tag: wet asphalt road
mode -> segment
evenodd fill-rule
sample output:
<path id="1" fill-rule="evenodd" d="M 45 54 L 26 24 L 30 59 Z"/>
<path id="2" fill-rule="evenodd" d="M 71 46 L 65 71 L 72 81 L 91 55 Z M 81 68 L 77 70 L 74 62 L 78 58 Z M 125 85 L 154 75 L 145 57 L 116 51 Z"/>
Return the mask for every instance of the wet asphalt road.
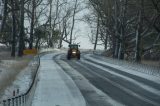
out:
<path id="1" fill-rule="evenodd" d="M 160 106 L 160 94 L 156 94 L 150 91 L 143 88 L 144 87 L 139 86 L 131 81 L 121 77 L 115 74 L 108 72 L 109 71 L 111 71 L 120 75 L 122 75 L 140 83 L 141 83 L 157 90 L 160 91 L 160 84 L 158 84 L 149 80 L 134 75 L 111 67 L 103 64 L 98 63 L 98 62 L 87 59 L 84 58 L 82 54 L 81 60 L 71 59 L 73 60 L 67 60 L 65 54 L 63 54 L 54 58 L 58 64 L 62 67 L 65 72 L 68 73 L 78 86 L 78 83 L 77 83 L 75 78 L 70 74 L 68 69 L 66 69 L 60 61 L 63 61 L 81 74 L 93 85 L 107 95 L 116 101 L 126 106 Z M 82 85 L 81 87 L 79 87 L 79 88 L 86 101 L 89 106 L 104 106 L 115 105 L 113 104 L 109 104 L 99 96 L 94 97 L 92 94 L 93 92 L 83 89 Z M 97 59 L 99 58 L 93 57 Z M 108 71 L 104 71 L 107 70 L 109 70 Z M 102 67 L 104 68 L 99 68 Z"/>

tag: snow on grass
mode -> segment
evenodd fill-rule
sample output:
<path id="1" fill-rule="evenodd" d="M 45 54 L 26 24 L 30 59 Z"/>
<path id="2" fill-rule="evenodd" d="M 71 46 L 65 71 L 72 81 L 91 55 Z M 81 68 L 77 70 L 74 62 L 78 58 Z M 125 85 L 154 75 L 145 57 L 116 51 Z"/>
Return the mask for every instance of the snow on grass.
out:
<path id="1" fill-rule="evenodd" d="M 25 67 L 26 67 L 27 63 L 28 65 L 28 60 L 23 60 L 25 61 L 20 60 L 22 61 L 12 60 L 1 60 L 0 67 L 1 72 L 0 73 L 0 91 L 1 93 L 4 88 L 5 90 L 5 87 L 11 84 L 13 80 L 14 81 L 15 80 L 15 76 Z"/>
<path id="2" fill-rule="evenodd" d="M 128 69 L 133 69 L 131 70 L 137 71 L 151 75 L 158 76 L 159 78 L 160 74 L 160 67 L 156 66 L 149 65 L 145 64 L 141 64 L 134 62 L 122 60 L 115 59 L 102 56 L 92 55 L 90 54 L 91 57 L 94 57 L 106 62 L 109 63 L 120 66 L 124 67 Z"/>
<path id="3" fill-rule="evenodd" d="M 113 62 L 111 65 L 110 61 L 105 60 L 105 62 L 103 58 L 103 60 L 101 59 L 97 59 L 93 58 L 91 54 L 88 54 L 84 56 L 86 58 L 99 63 L 102 64 L 113 67 L 120 70 L 134 75 L 147 79 L 157 83 L 160 84 L 160 79 L 159 75 L 155 76 L 157 75 L 148 74 L 149 72 L 148 73 L 144 73 L 145 70 L 146 72 L 145 67 L 143 70 L 139 71 L 138 71 L 135 69 L 131 68 L 128 66 L 129 67 L 124 67 L 125 63 L 124 65 L 120 65 L 116 64 L 117 61 L 115 61 L 115 64 Z M 135 67 L 136 69 L 136 66 Z"/>
<path id="4" fill-rule="evenodd" d="M 31 59 L 32 57 L 28 56 L 30 57 L 25 57 L 12 60 L 2 60 L 0 66 L 1 71 L 0 74 L 0 100 L 1 100 L 13 97 L 13 91 L 17 92 L 17 88 L 18 90 L 19 88 L 19 94 L 22 93 L 26 92 L 27 88 L 28 89 L 32 79 L 32 75 L 34 71 L 32 70 L 35 70 L 36 66 L 35 62 L 33 60 L 32 62 L 28 64 L 28 63 Z M 28 67 L 25 66 L 29 65 L 28 66 Z M 15 94 L 18 95 L 17 93 Z"/>
<path id="5" fill-rule="evenodd" d="M 15 91 L 16 93 L 15 97 L 16 96 L 27 91 L 27 89 L 28 89 L 32 79 L 31 74 L 31 70 L 30 72 L 27 68 L 25 69 L 18 74 L 16 78 L 12 83 L 11 85 L 7 86 L 8 87 L 4 90 L 3 95 L 1 98 L 1 100 L 3 100 L 13 97 L 13 91 Z M 18 88 L 20 93 L 17 93 L 17 90 L 18 90 Z"/>

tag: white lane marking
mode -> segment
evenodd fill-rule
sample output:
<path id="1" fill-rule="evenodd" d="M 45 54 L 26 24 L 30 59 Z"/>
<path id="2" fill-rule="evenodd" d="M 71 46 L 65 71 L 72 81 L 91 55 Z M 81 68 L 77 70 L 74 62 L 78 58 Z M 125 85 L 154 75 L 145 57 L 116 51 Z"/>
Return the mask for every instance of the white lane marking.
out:
<path id="1" fill-rule="evenodd" d="M 157 106 L 159 106 L 160 104 L 157 103 L 146 98 L 141 96 L 142 95 L 139 95 L 132 91 L 124 87 L 119 84 L 114 82 L 109 79 L 98 74 L 92 71 L 89 71 L 95 74 L 101 78 L 104 79 L 113 85 L 119 88 L 127 93 L 140 99 L 141 100 L 154 105 Z M 81 60 L 89 64 L 94 66 L 103 70 L 106 70 L 101 66 L 97 65 L 93 63 L 88 62 L 84 60 Z M 80 63 L 77 63 L 84 67 L 88 69 L 89 70 L 91 70 Z"/>

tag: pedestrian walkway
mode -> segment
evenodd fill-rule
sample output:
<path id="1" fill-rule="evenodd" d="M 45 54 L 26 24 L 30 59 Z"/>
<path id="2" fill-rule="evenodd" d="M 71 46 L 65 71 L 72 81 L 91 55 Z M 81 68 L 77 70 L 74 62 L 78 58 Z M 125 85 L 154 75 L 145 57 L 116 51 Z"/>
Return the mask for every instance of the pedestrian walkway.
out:
<path id="1" fill-rule="evenodd" d="M 84 99 L 79 90 L 71 78 L 63 71 L 59 65 L 54 62 L 52 58 L 55 55 L 53 54 L 47 54 L 40 58 L 41 62 L 38 75 L 38 81 L 37 86 L 35 92 L 34 98 L 32 102 L 32 106 L 85 106 L 86 104 Z"/>

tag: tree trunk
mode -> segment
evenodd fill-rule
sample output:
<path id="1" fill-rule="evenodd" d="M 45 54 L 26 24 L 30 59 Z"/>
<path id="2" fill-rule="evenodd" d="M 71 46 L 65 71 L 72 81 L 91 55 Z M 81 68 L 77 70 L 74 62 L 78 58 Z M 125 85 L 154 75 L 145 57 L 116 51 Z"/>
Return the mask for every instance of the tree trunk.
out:
<path id="1" fill-rule="evenodd" d="M 140 62 L 141 60 L 141 47 L 140 49 L 141 39 L 140 31 L 141 25 L 140 26 L 141 19 L 141 13 L 139 14 L 139 18 L 138 22 L 139 20 L 136 32 L 136 43 L 135 56 L 135 60 L 136 62 Z"/>
<path id="2" fill-rule="evenodd" d="M 77 5 L 78 0 L 76 0 L 75 3 L 73 16 L 72 23 L 71 31 L 70 38 L 70 44 L 72 44 L 72 37 L 73 39 L 72 35 L 73 37 L 73 32 L 75 21 L 75 17 L 76 13 Z"/>
<path id="3" fill-rule="evenodd" d="M 100 25 L 99 20 L 99 16 L 98 14 L 97 21 L 97 29 L 95 41 L 94 46 L 94 50 L 96 50 L 98 40 L 99 30 L 99 23 Z"/>
<path id="4" fill-rule="evenodd" d="M 35 47 L 37 49 L 39 49 L 39 43 L 41 38 L 37 38 L 36 44 Z"/>
<path id="5" fill-rule="evenodd" d="M 62 43 L 63 39 L 62 41 L 63 37 L 62 34 L 60 40 L 59 45 L 59 49 L 62 48 Z"/>
<path id="6" fill-rule="evenodd" d="M 106 32 L 105 45 L 104 50 L 107 50 L 108 42 L 108 37 L 107 32 Z"/>
<path id="7" fill-rule="evenodd" d="M 125 23 L 126 19 L 125 16 L 127 11 L 127 7 L 128 1 L 126 0 L 124 0 L 124 5 L 125 3 L 124 7 L 122 3 L 121 8 L 121 24 L 120 31 L 121 29 L 120 34 L 120 46 L 119 50 L 118 59 L 122 59 L 123 60 L 124 59 L 125 47 Z"/>
<path id="8" fill-rule="evenodd" d="M 19 41 L 19 45 L 18 56 L 22 57 L 21 56 L 23 55 L 24 45 L 24 0 L 19 1 L 21 2 L 21 6 L 20 11 L 21 9 L 20 15 L 21 13 L 20 20 L 20 28 Z"/>
<path id="9" fill-rule="evenodd" d="M 115 39 L 114 37 L 115 41 L 115 48 L 114 52 L 115 50 L 114 54 L 114 58 L 118 58 L 119 46 L 120 48 L 119 43 L 120 43 L 118 37 L 119 37 L 118 32 L 118 14 L 117 10 L 118 12 L 118 7 L 117 0 L 115 0 L 114 4 L 115 8 L 114 15 L 115 13 L 114 17 L 115 25 L 114 24 L 115 35 Z"/>
<path id="10" fill-rule="evenodd" d="M 116 45 L 116 40 L 115 35 L 113 35 L 112 40 L 112 54 L 113 58 L 117 58 L 115 57 Z"/>
<path id="11" fill-rule="evenodd" d="M 51 37 L 52 39 L 52 0 L 50 0 L 50 8 L 49 15 L 50 13 L 49 18 L 50 30 L 49 38 L 48 42 L 49 40 L 48 44 L 49 42 L 48 47 L 52 47 L 53 45 Z"/>
<path id="12" fill-rule="evenodd" d="M 56 15 L 54 20 L 53 23 L 52 31 L 55 31 L 56 23 L 57 17 L 58 19 L 59 11 L 59 0 L 57 0 L 56 7 Z M 53 33 L 51 37 L 52 39 L 52 43 L 54 47 L 55 43 L 53 41 L 54 38 L 55 40 L 54 35 Z"/>
<path id="13" fill-rule="evenodd" d="M 63 31 L 62 31 L 59 43 L 59 48 L 62 48 L 63 36 L 65 32 L 65 27 L 63 27 Z"/>
<path id="14" fill-rule="evenodd" d="M 33 47 L 33 33 L 34 27 L 35 13 L 35 7 L 36 9 L 35 4 L 35 0 L 32 0 L 32 7 L 31 20 L 31 24 L 30 35 L 30 39 L 29 48 L 32 49 Z"/>
<path id="15" fill-rule="evenodd" d="M 107 18 L 106 21 L 106 27 L 105 25 L 106 29 L 105 28 L 106 33 L 104 45 L 104 50 L 107 50 L 108 44 L 108 37 L 109 39 L 108 35 L 109 36 L 107 28 L 108 28 L 107 23 L 109 22 Z M 109 15 L 109 9 L 107 9 L 108 13 Z M 109 3 L 109 2 L 108 1 L 108 3 Z"/>
<path id="16" fill-rule="evenodd" d="M 143 14 L 144 10 L 143 12 L 144 8 L 144 0 L 141 0 L 141 6 L 140 11 L 138 17 L 138 23 L 136 33 L 136 47 L 135 51 L 136 49 L 135 54 L 135 61 L 137 62 L 141 62 L 142 50 L 142 45 L 141 47 L 142 43 L 142 38 L 141 37 L 142 29 L 143 19 L 142 18 Z"/>
<path id="17" fill-rule="evenodd" d="M 120 46 L 120 44 L 119 39 L 116 39 L 115 42 L 115 49 L 114 58 L 118 58 L 118 54 Z"/>
<path id="18" fill-rule="evenodd" d="M 16 30 L 16 25 L 15 12 L 15 2 L 12 0 L 11 1 L 11 5 L 12 9 L 11 7 L 12 15 L 12 41 L 11 54 L 12 57 L 15 57 L 15 48 L 16 44 L 15 44 Z"/>
<path id="19" fill-rule="evenodd" d="M 3 15 L 2 19 L 0 32 L 3 32 L 6 21 L 7 15 L 7 8 L 8 0 L 4 0 L 4 8 Z"/>

